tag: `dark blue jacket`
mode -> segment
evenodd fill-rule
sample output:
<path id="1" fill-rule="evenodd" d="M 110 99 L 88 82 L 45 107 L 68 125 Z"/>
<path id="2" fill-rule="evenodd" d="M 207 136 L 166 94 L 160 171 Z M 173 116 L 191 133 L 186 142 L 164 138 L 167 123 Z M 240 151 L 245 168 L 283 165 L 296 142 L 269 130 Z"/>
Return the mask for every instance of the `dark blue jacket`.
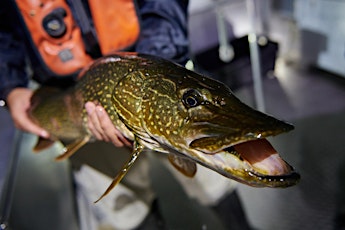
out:
<path id="1" fill-rule="evenodd" d="M 187 10 L 188 0 L 137 0 L 139 17 L 141 21 L 141 33 L 137 42 L 134 48 L 136 52 L 152 54 L 166 58 L 181 64 L 185 63 L 188 57 L 187 15 Z M 12 6 L 12 0 L 1 0 L 0 3 L 0 100 L 5 100 L 9 92 L 16 87 L 26 87 L 29 80 L 29 76 L 26 69 L 26 62 L 32 53 L 32 49 L 25 42 L 23 30 L 17 14 Z M 35 73 L 33 73 L 33 78 L 44 84 L 49 81 L 50 76 L 39 76 L 39 78 L 35 78 Z"/>

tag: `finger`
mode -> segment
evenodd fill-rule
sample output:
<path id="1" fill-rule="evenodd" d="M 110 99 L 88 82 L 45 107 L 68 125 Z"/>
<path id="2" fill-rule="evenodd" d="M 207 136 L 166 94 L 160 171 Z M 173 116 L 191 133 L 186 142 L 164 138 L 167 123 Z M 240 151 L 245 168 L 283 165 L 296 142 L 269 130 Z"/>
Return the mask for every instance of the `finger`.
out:
<path id="1" fill-rule="evenodd" d="M 87 120 L 88 127 L 93 136 L 98 140 L 103 140 L 101 135 L 99 134 L 94 126 L 94 125 L 90 118 Z"/>
<path id="2" fill-rule="evenodd" d="M 27 112 L 31 105 L 31 101 L 30 99 L 33 93 L 32 89 L 22 88 L 19 87 L 14 89 L 8 94 L 7 99 L 11 116 L 15 125 L 18 129 L 38 135 L 44 138 L 49 138 L 49 134 L 48 132 L 31 121 L 29 117 Z"/>
<path id="3" fill-rule="evenodd" d="M 102 140 L 102 136 L 101 135 L 98 131 L 96 127 L 97 122 L 97 117 L 95 117 L 95 104 L 91 102 L 87 102 L 85 105 L 85 108 L 87 112 L 88 116 L 88 127 L 93 135 L 99 140 Z"/>
<path id="4" fill-rule="evenodd" d="M 122 133 L 116 128 L 108 115 L 104 110 L 102 106 L 96 106 L 96 111 L 98 115 L 99 120 L 102 128 L 105 134 L 115 146 L 120 147 L 124 146 L 125 145 L 131 147 L 132 145 L 132 143 L 124 137 Z"/>
<path id="5" fill-rule="evenodd" d="M 97 113 L 101 128 L 102 128 L 104 136 L 106 136 L 114 145 L 118 147 L 121 147 L 125 144 L 120 140 L 119 136 L 123 136 L 122 135 L 115 127 L 107 113 L 104 110 L 102 106 L 96 106 L 96 113 Z"/>
<path id="6" fill-rule="evenodd" d="M 131 147 L 133 146 L 133 143 L 130 141 L 124 136 L 123 135 L 119 130 L 115 129 L 115 131 L 116 135 L 121 142 L 126 146 Z"/>
<path id="7" fill-rule="evenodd" d="M 27 116 L 18 114 L 17 116 L 12 119 L 14 119 L 14 123 L 17 128 L 27 132 L 29 132 L 42 137 L 45 138 L 49 138 L 49 133 L 44 129 L 33 123 Z"/>
<path id="8" fill-rule="evenodd" d="M 95 137 L 99 140 L 105 141 L 109 141 L 109 138 L 105 135 L 100 123 L 98 116 L 96 112 L 96 105 L 92 102 L 88 102 L 85 104 L 85 108 L 88 114 L 88 125 L 90 130 Z"/>

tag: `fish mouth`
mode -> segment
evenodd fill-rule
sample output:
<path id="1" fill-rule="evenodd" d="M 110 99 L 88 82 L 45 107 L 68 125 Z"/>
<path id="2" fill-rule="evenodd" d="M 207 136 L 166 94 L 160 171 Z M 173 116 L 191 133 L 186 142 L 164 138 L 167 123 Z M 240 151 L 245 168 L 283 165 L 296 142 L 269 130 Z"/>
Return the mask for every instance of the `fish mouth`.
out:
<path id="1" fill-rule="evenodd" d="M 298 183 L 300 179 L 300 174 L 294 170 L 294 168 L 281 158 L 279 154 L 266 138 L 257 138 L 259 139 L 245 141 L 232 145 L 213 153 L 200 151 L 197 155 L 200 164 L 210 168 L 227 177 L 235 180 L 241 183 L 256 187 L 287 187 L 292 186 Z"/>

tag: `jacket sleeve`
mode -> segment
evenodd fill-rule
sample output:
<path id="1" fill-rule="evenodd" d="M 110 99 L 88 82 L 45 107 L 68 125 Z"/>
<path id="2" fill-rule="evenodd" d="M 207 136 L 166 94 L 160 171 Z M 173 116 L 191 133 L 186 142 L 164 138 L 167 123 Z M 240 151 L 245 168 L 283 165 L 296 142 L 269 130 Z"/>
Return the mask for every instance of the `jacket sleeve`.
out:
<path id="1" fill-rule="evenodd" d="M 28 76 L 25 70 L 25 59 L 26 55 L 25 48 L 24 44 L 21 39 L 21 35 L 18 24 L 16 25 L 14 17 L 15 13 L 10 11 L 8 5 L 4 6 L 3 3 L 8 1 L 1 1 L 0 8 L 0 99 L 5 101 L 9 92 L 13 89 L 17 87 L 26 87 L 28 83 Z"/>
<path id="2" fill-rule="evenodd" d="M 188 0 L 138 0 L 139 13 L 141 18 L 141 33 L 135 48 L 137 52 L 156 55 L 176 62 L 183 65 L 188 59 L 188 47 L 189 49 L 187 15 Z"/>

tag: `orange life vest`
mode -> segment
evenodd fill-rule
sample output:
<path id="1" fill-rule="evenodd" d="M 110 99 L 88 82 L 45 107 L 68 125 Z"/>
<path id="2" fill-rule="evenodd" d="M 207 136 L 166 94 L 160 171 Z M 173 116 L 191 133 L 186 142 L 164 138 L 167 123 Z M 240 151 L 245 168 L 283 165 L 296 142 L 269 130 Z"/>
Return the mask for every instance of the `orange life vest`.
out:
<path id="1" fill-rule="evenodd" d="M 57 76 L 64 76 L 74 74 L 93 60 L 91 54 L 86 52 L 85 38 L 82 33 L 81 28 L 77 25 L 76 21 L 68 4 L 63 0 L 15 0 L 18 9 L 22 17 L 26 27 L 31 37 L 31 42 L 40 58 L 42 63 L 53 73 Z M 98 44 L 102 55 L 108 54 L 112 52 L 125 49 L 133 45 L 139 36 L 140 28 L 135 4 L 133 0 L 88 0 L 90 10 Z"/>

